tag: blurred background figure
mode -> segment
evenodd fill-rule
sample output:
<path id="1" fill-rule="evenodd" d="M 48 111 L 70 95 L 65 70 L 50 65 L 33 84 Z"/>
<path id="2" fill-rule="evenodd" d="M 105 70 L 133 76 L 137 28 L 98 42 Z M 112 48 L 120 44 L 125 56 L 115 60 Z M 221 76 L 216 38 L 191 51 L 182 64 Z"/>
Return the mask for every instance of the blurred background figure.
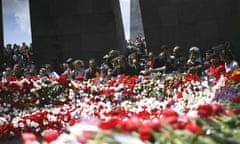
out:
<path id="1" fill-rule="evenodd" d="M 212 53 L 208 58 L 210 62 L 210 65 L 208 69 L 207 70 L 207 76 L 217 78 L 215 79 L 219 79 L 222 73 L 223 75 L 225 72 L 225 68 L 223 63 L 220 59 L 219 55 L 215 53 Z"/>
<path id="2" fill-rule="evenodd" d="M 112 75 L 115 76 L 123 74 L 133 76 L 133 75 L 137 75 L 138 74 L 136 70 L 131 66 L 129 64 L 126 57 L 122 55 L 118 57 L 117 60 L 117 64 L 119 64 L 115 67 L 113 69 Z"/>
<path id="3" fill-rule="evenodd" d="M 46 64 L 45 67 L 47 73 L 50 78 L 57 79 L 59 78 L 59 76 L 57 72 L 53 70 L 53 68 L 51 64 Z"/>
<path id="4" fill-rule="evenodd" d="M 186 67 L 188 73 L 194 73 L 192 74 L 202 75 L 202 60 L 200 52 L 200 49 L 197 47 L 191 47 L 189 50 L 189 59 L 187 60 Z"/>
<path id="5" fill-rule="evenodd" d="M 74 80 L 78 80 L 82 81 L 83 80 L 85 71 L 84 66 L 84 62 L 82 60 L 78 59 L 74 61 L 73 64 L 73 69 L 72 73 L 73 77 Z"/>
<path id="6" fill-rule="evenodd" d="M 85 80 L 86 80 L 98 77 L 100 76 L 100 71 L 101 73 L 100 69 L 96 64 L 96 62 L 94 58 L 90 58 L 92 59 L 89 59 L 89 67 L 85 70 L 84 79 Z"/>
<path id="7" fill-rule="evenodd" d="M 220 59 L 224 62 L 224 66 L 227 73 L 228 73 L 238 68 L 239 68 L 238 62 L 235 60 L 233 55 L 229 50 L 223 49 L 220 53 Z"/>
<path id="8" fill-rule="evenodd" d="M 186 59 L 183 53 L 183 51 L 181 47 L 179 46 L 175 46 L 172 51 L 172 54 L 170 58 L 171 58 L 171 68 L 172 72 L 184 73 L 183 72 L 185 71 L 185 67 Z"/>

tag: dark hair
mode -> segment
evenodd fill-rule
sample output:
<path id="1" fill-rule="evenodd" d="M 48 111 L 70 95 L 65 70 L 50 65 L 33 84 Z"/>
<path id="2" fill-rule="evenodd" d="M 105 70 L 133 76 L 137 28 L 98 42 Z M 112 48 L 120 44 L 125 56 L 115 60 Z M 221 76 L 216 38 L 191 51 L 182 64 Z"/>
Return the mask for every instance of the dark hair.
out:
<path id="1" fill-rule="evenodd" d="M 207 60 L 209 60 L 213 58 L 219 58 L 220 59 L 219 55 L 216 53 L 211 53 L 208 58 Z"/>
<path id="2" fill-rule="evenodd" d="M 221 51 L 220 54 L 221 55 L 232 60 L 234 59 L 233 55 L 231 51 L 227 50 L 226 51 L 225 49 Z"/>
<path id="3" fill-rule="evenodd" d="M 167 50 L 171 50 L 170 49 L 167 45 L 163 44 L 165 45 L 161 45 L 160 50 L 162 52 Z"/>

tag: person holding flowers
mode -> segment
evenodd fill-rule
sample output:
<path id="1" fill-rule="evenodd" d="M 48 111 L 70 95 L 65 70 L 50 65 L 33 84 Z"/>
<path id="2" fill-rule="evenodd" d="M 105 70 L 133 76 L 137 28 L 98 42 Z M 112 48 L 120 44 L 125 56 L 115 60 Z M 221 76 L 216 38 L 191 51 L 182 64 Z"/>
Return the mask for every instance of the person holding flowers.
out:
<path id="1" fill-rule="evenodd" d="M 210 77 L 215 77 L 213 78 L 219 79 L 222 73 L 223 75 L 225 72 L 225 68 L 223 64 L 220 60 L 220 58 L 218 54 L 214 53 L 209 56 L 211 66 L 210 64 L 210 66 L 207 71 L 207 75 Z"/>
<path id="2" fill-rule="evenodd" d="M 90 78 L 95 78 L 100 76 L 100 68 L 98 67 L 94 58 L 90 58 L 92 59 L 89 59 L 89 67 L 85 70 L 84 79 L 85 80 L 92 79 Z"/>

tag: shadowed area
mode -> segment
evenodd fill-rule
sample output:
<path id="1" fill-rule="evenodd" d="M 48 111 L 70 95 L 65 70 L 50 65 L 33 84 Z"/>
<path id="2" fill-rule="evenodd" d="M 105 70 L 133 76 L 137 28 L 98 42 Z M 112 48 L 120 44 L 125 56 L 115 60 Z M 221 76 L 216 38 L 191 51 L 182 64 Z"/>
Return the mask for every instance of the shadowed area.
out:
<path id="1" fill-rule="evenodd" d="M 166 44 L 170 46 L 179 45 L 187 49 L 194 45 L 198 46 L 205 50 L 210 48 L 210 47 L 220 43 L 224 43 L 225 41 L 229 41 L 235 49 L 235 52 L 240 45 L 239 36 L 240 38 L 240 18 L 240 2 L 237 0 L 220 0 L 222 1 L 214 0 L 209 1 L 207 0 L 145 0 L 140 0 L 140 4 L 142 13 L 144 29 L 147 44 L 150 49 L 158 51 L 161 45 Z"/>
<path id="2" fill-rule="evenodd" d="M 38 1 L 34 0 L 30 0 L 30 8 L 32 32 L 32 41 L 34 49 L 35 60 L 38 64 L 49 63 L 56 63 L 61 62 L 68 57 L 80 58 L 84 60 L 87 60 L 92 57 L 96 58 L 97 60 L 101 60 L 101 57 L 108 51 L 112 49 L 120 49 L 124 38 L 123 33 L 119 3 L 118 1 L 106 0 L 73 0 L 69 1 L 61 0 L 44 0 Z"/>

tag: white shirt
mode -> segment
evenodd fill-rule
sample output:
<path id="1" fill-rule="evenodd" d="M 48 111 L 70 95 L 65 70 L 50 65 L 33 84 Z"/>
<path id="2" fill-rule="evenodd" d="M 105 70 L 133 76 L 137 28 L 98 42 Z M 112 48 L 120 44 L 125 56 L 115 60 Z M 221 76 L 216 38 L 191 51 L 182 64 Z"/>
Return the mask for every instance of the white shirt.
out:
<path id="1" fill-rule="evenodd" d="M 225 68 L 226 72 L 230 72 L 238 68 L 239 66 L 238 67 L 238 62 L 233 60 L 234 61 L 231 61 L 228 65 L 225 61 Z"/>

